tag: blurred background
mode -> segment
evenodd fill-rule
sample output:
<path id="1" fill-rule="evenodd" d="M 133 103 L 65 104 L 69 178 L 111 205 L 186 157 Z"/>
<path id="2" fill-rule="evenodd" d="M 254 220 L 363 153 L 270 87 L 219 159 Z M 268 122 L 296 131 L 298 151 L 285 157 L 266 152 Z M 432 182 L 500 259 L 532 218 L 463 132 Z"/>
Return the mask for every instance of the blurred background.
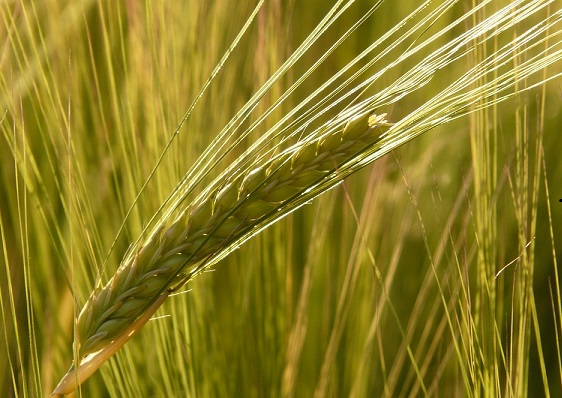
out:
<path id="1" fill-rule="evenodd" d="M 562 310 L 557 263 L 561 247 L 562 191 L 560 80 L 553 80 L 501 103 L 440 126 L 401 146 L 255 237 L 166 302 L 144 329 L 82 387 L 78 397 L 365 396 L 562 396 L 561 333 Z M 0 1 L 0 220 L 2 249 L 0 259 L 0 383 L 4 396 L 48 396 L 71 364 L 75 317 L 98 281 L 108 281 L 128 247 L 214 137 L 293 52 L 334 5 L 325 1 L 266 1 L 169 148 L 140 197 L 135 200 L 185 114 L 258 3 L 228 0 L 171 2 L 85 0 L 74 2 L 48 0 L 41 2 Z M 373 42 L 396 26 L 419 5 L 416 1 L 384 2 L 237 149 L 225 155 L 224 165 Z M 366 0 L 354 3 L 264 96 L 244 127 L 261 115 L 374 5 Z M 492 41 L 415 92 L 382 109 L 395 122 L 444 89 L 445 73 L 458 74 L 495 50 Z M 459 1 L 433 23 L 390 52 L 383 65 L 477 6 L 471 1 Z M 497 0 L 435 40 L 432 46 L 440 47 L 509 2 Z M 377 92 L 413 67 L 414 59 L 400 63 L 370 88 Z M 558 1 L 515 27 L 507 35 L 514 35 L 561 9 Z M 545 70 L 543 79 L 562 70 L 560 63 Z M 513 63 L 523 62 L 514 52 Z M 361 64 L 345 73 L 350 76 Z"/>

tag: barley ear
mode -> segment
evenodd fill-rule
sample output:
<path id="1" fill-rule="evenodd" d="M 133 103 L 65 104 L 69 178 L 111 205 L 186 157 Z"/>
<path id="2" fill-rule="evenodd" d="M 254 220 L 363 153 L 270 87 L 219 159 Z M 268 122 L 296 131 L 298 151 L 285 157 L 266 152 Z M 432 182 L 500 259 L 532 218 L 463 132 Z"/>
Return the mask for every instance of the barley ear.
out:
<path id="1" fill-rule="evenodd" d="M 148 240 L 136 254 L 127 257 L 107 284 L 93 292 L 78 316 L 76 350 L 79 363 L 67 373 L 53 393 L 60 394 L 71 392 L 97 369 L 143 326 L 171 292 L 212 264 L 222 253 L 244 241 L 294 208 L 322 192 L 344 177 L 334 172 L 353 161 L 379 140 L 392 124 L 387 122 L 385 114 L 377 116 L 367 111 L 349 121 L 343 129 L 328 129 L 326 134 L 303 141 L 265 162 L 259 160 L 246 171 L 226 179 L 197 199 L 166 226 L 165 222 Z M 315 189 L 313 197 L 308 197 L 311 187 Z"/>

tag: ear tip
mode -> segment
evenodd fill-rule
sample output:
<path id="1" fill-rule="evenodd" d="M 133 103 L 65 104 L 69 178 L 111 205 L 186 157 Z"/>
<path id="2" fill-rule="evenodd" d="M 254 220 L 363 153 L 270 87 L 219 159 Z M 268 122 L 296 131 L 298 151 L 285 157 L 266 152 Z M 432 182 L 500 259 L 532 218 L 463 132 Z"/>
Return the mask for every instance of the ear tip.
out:
<path id="1" fill-rule="evenodd" d="M 378 127 L 389 127 L 394 125 L 395 123 L 390 122 L 386 119 L 387 113 L 383 113 L 379 114 L 372 113 L 369 117 L 369 121 L 368 119 L 369 126 L 373 128 Z"/>

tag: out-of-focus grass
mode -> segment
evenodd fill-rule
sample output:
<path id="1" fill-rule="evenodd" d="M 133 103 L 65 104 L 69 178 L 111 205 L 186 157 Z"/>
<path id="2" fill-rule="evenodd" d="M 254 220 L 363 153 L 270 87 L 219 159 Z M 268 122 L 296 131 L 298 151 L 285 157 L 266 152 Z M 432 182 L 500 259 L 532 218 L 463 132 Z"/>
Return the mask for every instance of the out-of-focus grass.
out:
<path id="1" fill-rule="evenodd" d="M 424 396 L 559 396 L 562 392 L 559 339 L 562 318 L 556 248 L 562 247 L 558 230 L 561 221 L 559 139 L 561 122 L 559 80 L 500 104 L 432 130 L 349 178 L 345 183 L 266 230 L 188 286 L 189 291 L 171 298 L 143 330 L 81 388 L 83 396 Z M 72 359 L 73 320 L 96 282 L 109 279 L 126 249 L 211 139 L 290 54 L 330 8 L 324 1 L 267 2 L 166 154 L 116 239 L 122 221 L 183 115 L 256 5 L 224 0 L 213 2 L 5 2 L 0 4 L 2 49 L 0 61 L 0 159 L 1 163 L 0 206 L 2 241 L 0 276 L 2 321 L 0 351 L 0 383 L 8 396 L 47 396 Z M 418 2 L 384 2 L 379 10 L 300 87 L 293 97 L 265 121 L 265 128 L 405 16 Z M 358 2 L 267 95 L 255 112 L 256 118 L 370 7 L 369 2 Z M 442 87 L 434 80 L 416 93 L 383 111 L 400 118 Z M 474 5 L 462 1 L 431 28 L 436 30 Z M 435 42 L 436 47 L 463 33 L 464 25 Z M 387 79 L 397 79 L 406 70 L 394 70 Z M 482 48 L 481 59 L 494 48 Z M 373 90 L 383 89 L 385 82 L 377 82 Z M 560 64 L 544 73 L 560 72 Z M 432 33 L 419 31 L 420 40 Z M 402 54 L 407 46 L 392 50 Z"/>

